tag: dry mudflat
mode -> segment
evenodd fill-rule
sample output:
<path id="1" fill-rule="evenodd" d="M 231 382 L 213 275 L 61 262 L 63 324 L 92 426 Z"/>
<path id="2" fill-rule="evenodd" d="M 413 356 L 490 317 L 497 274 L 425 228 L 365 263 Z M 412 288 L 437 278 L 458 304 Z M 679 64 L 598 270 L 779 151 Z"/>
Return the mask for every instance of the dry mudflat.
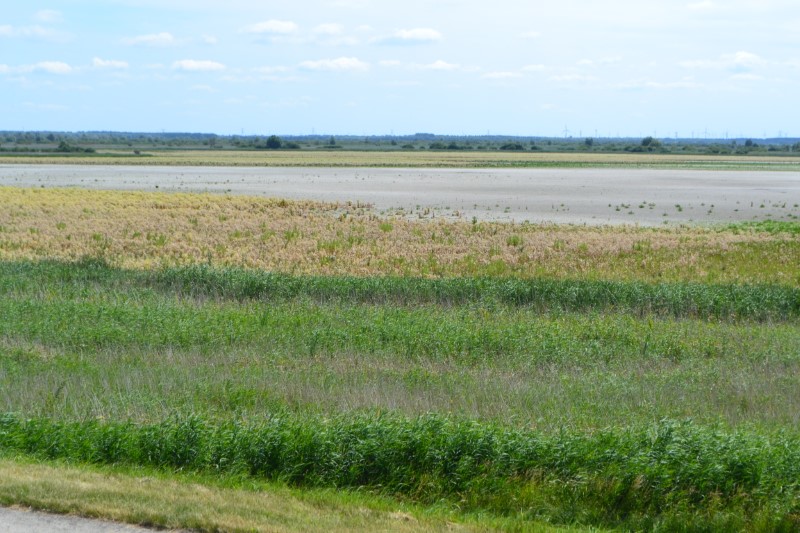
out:
<path id="1" fill-rule="evenodd" d="M 800 216 L 800 172 L 583 168 L 567 169 L 442 169 L 266 167 L 220 167 L 60 165 L 0 164 L 0 186 L 51 187 L 76 187 L 96 189 L 210 192 L 327 201 L 350 201 L 370 204 L 379 211 L 403 210 L 411 216 L 476 217 L 483 220 L 494 220 L 571 223 L 660 225 L 666 223 L 706 223 L 772 219 L 787 220 Z"/>

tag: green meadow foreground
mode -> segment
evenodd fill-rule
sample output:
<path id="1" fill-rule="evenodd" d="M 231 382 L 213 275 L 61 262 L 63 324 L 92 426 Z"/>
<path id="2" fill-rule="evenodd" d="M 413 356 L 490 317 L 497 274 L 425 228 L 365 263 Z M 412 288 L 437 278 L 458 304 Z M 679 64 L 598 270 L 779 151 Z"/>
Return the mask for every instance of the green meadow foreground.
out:
<path id="1" fill-rule="evenodd" d="M 701 228 L 590 227 L 384 218 L 360 206 L 205 195 L 2 188 L 0 194 L 0 469 L 14 479 L 30 473 L 25 483 L 0 482 L 0 501 L 171 527 L 216 529 L 480 529 L 545 530 L 545 525 L 627 530 L 788 531 L 800 529 L 800 268 L 800 226 L 795 222 L 759 222 Z M 153 480 L 154 490 L 174 492 L 179 512 L 141 505 L 153 496 L 123 488 L 131 476 Z M 72 493 L 85 484 L 100 485 L 94 507 Z M 192 483 L 205 487 L 202 501 L 178 501 Z M 226 507 L 225 497 L 241 503 L 237 516 L 207 510 Z M 258 506 L 289 508 L 282 516 L 259 517 Z M 45 483 L 61 484 L 60 497 L 46 497 Z"/>

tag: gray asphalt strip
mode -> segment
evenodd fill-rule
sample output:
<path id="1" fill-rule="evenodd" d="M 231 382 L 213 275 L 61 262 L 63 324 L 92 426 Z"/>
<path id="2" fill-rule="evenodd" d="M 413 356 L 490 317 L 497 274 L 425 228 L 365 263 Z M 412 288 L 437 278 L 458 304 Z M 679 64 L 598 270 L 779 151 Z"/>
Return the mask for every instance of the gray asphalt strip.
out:
<path id="1" fill-rule="evenodd" d="M 91 519 L 67 515 L 61 515 L 23 509 L 0 507 L 0 533 L 127 533 L 135 533 L 152 532 L 153 530 L 145 528 L 103 520 Z"/>

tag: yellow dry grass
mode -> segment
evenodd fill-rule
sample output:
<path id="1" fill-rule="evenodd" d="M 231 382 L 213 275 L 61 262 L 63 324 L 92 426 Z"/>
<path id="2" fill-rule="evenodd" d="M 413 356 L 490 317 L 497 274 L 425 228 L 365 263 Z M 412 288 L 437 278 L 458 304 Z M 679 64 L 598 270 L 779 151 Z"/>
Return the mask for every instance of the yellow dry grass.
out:
<path id="1" fill-rule="evenodd" d="M 153 151 L 144 156 L 135 157 L 129 152 L 108 152 L 99 156 L 16 156 L 0 159 L 8 163 L 59 164 L 183 165 L 198 166 L 321 166 L 344 167 L 480 167 L 547 166 L 657 166 L 700 168 L 769 168 L 797 170 L 800 165 L 800 157 L 734 156 L 614 153 L 551 153 L 529 152 L 471 152 L 467 151 L 447 152 L 425 151 L 229 151 L 196 150 L 192 151 Z"/>
<path id="2" fill-rule="evenodd" d="M 304 274 L 450 276 L 467 275 L 538 276 L 654 280 L 667 279 L 766 282 L 800 285 L 796 264 L 800 258 L 800 241 L 797 236 L 687 228 L 592 227 L 435 220 L 412 220 L 401 217 L 382 217 L 359 205 L 302 202 L 223 195 L 93 191 L 73 189 L 38 189 L 0 188 L 0 260 L 39 259 L 49 258 L 69 260 L 100 256 L 119 267 L 144 268 L 204 263 Z"/>
<path id="3" fill-rule="evenodd" d="M 202 531 L 301 532 L 397 531 L 402 532 L 488 530 L 447 521 L 442 518 L 419 518 L 401 509 L 391 510 L 364 506 L 366 498 L 361 501 L 319 492 L 316 497 L 301 498 L 299 492 L 277 486 L 255 491 L 221 488 L 184 480 L 145 476 L 133 476 L 57 464 L 21 463 L 6 459 L 0 461 L 0 504 L 19 504 L 45 510 L 167 528 L 189 528 Z"/>

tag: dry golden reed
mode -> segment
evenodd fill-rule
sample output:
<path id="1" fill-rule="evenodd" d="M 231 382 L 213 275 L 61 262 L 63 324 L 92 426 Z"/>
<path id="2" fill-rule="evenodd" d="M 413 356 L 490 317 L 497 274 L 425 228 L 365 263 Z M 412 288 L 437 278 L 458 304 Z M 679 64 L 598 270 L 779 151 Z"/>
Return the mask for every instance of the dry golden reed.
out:
<path id="1" fill-rule="evenodd" d="M 347 203 L 327 203 L 206 194 L 92 191 L 75 189 L 29 189 L 0 187 L 0 260 L 37 259 L 49 258 L 73 260 L 88 256 L 100 256 L 120 267 L 143 268 L 204 263 L 307 274 L 450 276 L 468 275 L 533 276 L 621 279 L 772 282 L 800 286 L 796 265 L 800 262 L 800 240 L 797 236 L 694 228 L 593 227 L 561 225 L 417 219 L 380 216 L 365 207 Z"/>
<path id="2" fill-rule="evenodd" d="M 447 152 L 420 150 L 416 151 L 334 151 L 310 150 L 288 151 L 251 151 L 193 150 L 189 151 L 154 151 L 144 156 L 132 156 L 131 152 L 107 152 L 99 156 L 55 156 L 49 155 L 13 156 L 13 163 L 58 164 L 88 164 L 220 166 L 280 166 L 343 167 L 427 167 L 482 168 L 526 166 L 657 166 L 700 168 L 763 168 L 797 170 L 800 165 L 800 157 L 741 156 L 611 153 L 484 152 L 480 151 L 463 151 Z"/>

